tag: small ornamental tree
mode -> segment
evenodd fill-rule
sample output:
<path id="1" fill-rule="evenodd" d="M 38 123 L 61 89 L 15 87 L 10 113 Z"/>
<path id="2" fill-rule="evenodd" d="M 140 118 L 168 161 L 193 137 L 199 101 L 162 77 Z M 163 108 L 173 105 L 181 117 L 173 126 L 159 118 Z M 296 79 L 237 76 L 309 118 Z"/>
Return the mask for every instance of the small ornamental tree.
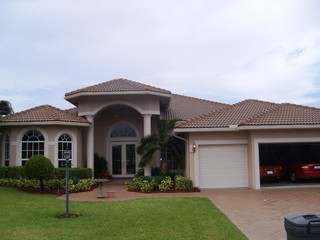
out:
<path id="1" fill-rule="evenodd" d="M 52 175 L 54 170 L 54 167 L 50 160 L 46 157 L 42 155 L 37 155 L 30 157 L 24 167 L 26 176 L 29 178 L 34 179 L 38 179 L 40 183 L 40 188 L 43 192 L 44 188 L 43 180 L 49 179 Z"/>

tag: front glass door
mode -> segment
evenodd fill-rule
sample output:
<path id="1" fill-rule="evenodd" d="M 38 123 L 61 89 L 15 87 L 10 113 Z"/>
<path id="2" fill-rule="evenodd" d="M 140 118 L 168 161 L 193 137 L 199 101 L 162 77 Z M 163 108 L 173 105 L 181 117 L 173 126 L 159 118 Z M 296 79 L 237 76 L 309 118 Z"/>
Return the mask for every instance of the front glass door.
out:
<path id="1" fill-rule="evenodd" d="M 136 144 L 134 143 L 113 143 L 111 144 L 112 166 L 112 173 L 114 176 L 123 177 L 133 177 L 136 171 Z"/>

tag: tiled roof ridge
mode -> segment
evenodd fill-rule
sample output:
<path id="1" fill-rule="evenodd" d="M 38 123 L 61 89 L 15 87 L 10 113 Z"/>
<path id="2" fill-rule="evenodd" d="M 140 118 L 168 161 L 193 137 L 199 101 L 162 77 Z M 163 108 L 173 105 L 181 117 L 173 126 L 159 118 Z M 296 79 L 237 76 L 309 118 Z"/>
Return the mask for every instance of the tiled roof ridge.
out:
<path id="1" fill-rule="evenodd" d="M 29 109 L 6 116 L 0 119 L 0 122 L 36 122 L 34 121 L 47 122 L 53 121 L 62 122 L 80 122 L 84 123 L 88 121 L 84 118 L 76 114 L 71 112 L 76 110 L 75 108 L 71 109 L 63 110 L 61 109 L 48 104 L 43 104 L 45 105 L 40 105 Z"/>
<path id="2" fill-rule="evenodd" d="M 77 93 L 84 92 L 98 92 L 92 89 L 96 88 L 100 86 L 104 86 L 106 84 L 110 84 L 113 82 L 120 81 L 124 81 L 128 84 L 132 86 L 140 88 L 143 90 L 145 90 L 155 92 L 161 92 L 169 94 L 171 94 L 171 91 L 164 89 L 156 87 L 146 84 L 141 83 L 123 78 L 116 78 L 118 79 L 114 79 L 106 81 L 90 86 L 82 88 L 77 89 L 73 91 L 66 93 L 65 96 L 69 96 Z"/>
<path id="3" fill-rule="evenodd" d="M 315 123 L 316 122 L 310 121 L 312 122 L 304 122 L 304 120 L 303 119 L 301 123 L 300 121 L 296 119 L 294 123 L 290 122 L 290 120 L 283 120 L 283 119 L 287 118 L 283 116 L 290 116 L 290 115 L 295 118 L 300 118 L 301 111 L 307 111 L 311 113 L 310 117 L 313 116 L 319 116 L 320 112 L 319 108 L 302 105 L 289 103 L 281 103 L 283 104 L 278 104 L 278 107 L 273 109 L 262 115 L 250 120 L 243 125 L 264 125 L 260 122 L 264 117 L 268 117 L 269 114 L 273 114 L 273 116 L 277 116 L 277 114 L 282 114 L 281 120 L 282 119 L 282 120 L 278 121 L 273 120 L 273 123 L 267 123 L 270 125 L 299 125 L 303 122 L 303 125 L 311 125 Z"/>
<path id="4" fill-rule="evenodd" d="M 209 103 L 218 104 L 224 105 L 227 106 L 232 106 L 229 104 L 223 103 L 215 101 L 204 99 L 196 97 L 183 95 L 181 94 L 172 93 L 172 95 L 173 95 L 177 96 L 191 99 L 198 100 Z"/>
<path id="5" fill-rule="evenodd" d="M 186 125 L 192 124 L 194 122 L 201 119 L 214 114 L 219 114 L 219 112 L 227 111 L 231 111 L 242 105 L 244 105 L 247 103 L 253 102 L 258 103 L 262 103 L 274 105 L 274 106 L 267 110 L 255 114 L 249 118 L 246 119 L 242 122 L 237 125 L 242 125 L 243 123 L 248 121 L 250 118 L 250 122 L 251 121 L 256 118 L 261 114 L 265 113 L 274 108 L 274 107 L 280 105 L 275 103 L 260 100 L 252 99 L 247 99 L 240 102 L 230 105 L 226 105 L 225 107 L 219 108 L 220 109 L 210 111 L 200 115 L 196 116 L 185 121 L 178 125 L 177 127 L 183 127 Z"/>
<path id="6" fill-rule="evenodd" d="M 219 112 L 223 111 L 227 109 L 231 109 L 235 106 L 233 105 L 229 105 L 225 106 L 221 108 L 214 110 L 212 110 L 203 114 L 198 115 L 180 123 L 175 126 L 178 127 L 184 127 L 184 125 L 186 125 L 191 124 L 191 123 L 203 118 Z"/>
<path id="7" fill-rule="evenodd" d="M 266 115 L 274 111 L 275 111 L 280 108 L 282 104 L 279 104 L 267 101 L 260 100 L 254 99 L 248 99 L 244 100 L 233 105 L 236 106 L 243 105 L 248 102 L 263 103 L 273 105 L 268 109 L 258 113 L 254 114 L 248 118 L 245 119 L 238 124 L 239 126 L 244 125 L 245 125 L 250 122 L 256 119 Z"/>
<path id="8" fill-rule="evenodd" d="M 36 106 L 19 112 L 9 115 L 12 116 L 19 116 L 27 113 L 33 111 L 42 110 L 44 108 L 48 109 L 48 111 L 49 109 L 51 114 L 53 113 L 52 110 L 53 109 L 57 111 L 64 111 L 60 109 L 49 104 L 44 104 L 42 105 Z"/>
<path id="9" fill-rule="evenodd" d="M 279 105 L 286 106 L 300 107 L 302 108 L 312 110 L 320 110 L 319 108 L 308 106 L 298 104 L 288 103 L 283 103 Z"/>

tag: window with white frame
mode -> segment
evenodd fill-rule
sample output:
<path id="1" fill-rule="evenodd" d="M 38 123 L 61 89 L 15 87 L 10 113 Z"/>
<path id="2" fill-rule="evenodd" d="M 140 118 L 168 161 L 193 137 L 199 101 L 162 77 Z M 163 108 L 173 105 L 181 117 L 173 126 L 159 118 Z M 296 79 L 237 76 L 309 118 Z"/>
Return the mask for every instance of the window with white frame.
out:
<path id="1" fill-rule="evenodd" d="M 40 131 L 36 130 L 28 130 L 24 135 L 22 139 L 22 146 L 21 155 L 22 165 L 24 165 L 30 157 L 41 154 L 42 155 L 44 155 L 45 138 L 44 137 Z"/>
<path id="2" fill-rule="evenodd" d="M 10 158 L 10 139 L 8 135 L 7 134 L 5 140 L 4 155 L 4 164 L 5 166 L 9 166 Z"/>
<path id="3" fill-rule="evenodd" d="M 65 166 L 64 152 L 66 149 L 70 150 L 72 154 L 72 143 L 72 139 L 70 135 L 66 133 L 64 133 L 60 135 L 58 139 L 58 167 L 63 167 L 63 169 L 66 165 Z M 72 157 L 73 156 L 71 154 L 71 160 L 69 163 L 69 167 L 71 167 Z"/>

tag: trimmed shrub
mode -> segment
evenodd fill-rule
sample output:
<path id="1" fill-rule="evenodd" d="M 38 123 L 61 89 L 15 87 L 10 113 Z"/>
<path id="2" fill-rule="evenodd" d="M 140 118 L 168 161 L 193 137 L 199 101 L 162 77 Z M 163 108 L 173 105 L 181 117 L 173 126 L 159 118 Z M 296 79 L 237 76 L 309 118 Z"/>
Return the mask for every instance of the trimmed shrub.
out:
<path id="1" fill-rule="evenodd" d="M 180 190 L 187 190 L 185 191 L 192 190 L 193 188 L 193 184 L 191 179 L 189 178 L 184 177 L 179 175 L 178 174 L 175 178 L 175 189 Z"/>
<path id="2" fill-rule="evenodd" d="M 160 176 L 152 176 L 151 178 L 154 180 L 155 184 L 155 189 L 159 189 L 159 185 L 162 181 L 168 177 L 169 176 L 165 176 L 164 175 Z"/>
<path id="3" fill-rule="evenodd" d="M 45 184 L 46 188 L 47 189 L 51 190 L 52 188 L 52 190 L 57 189 L 64 189 L 65 187 L 66 182 L 65 179 L 51 179 L 45 182 L 47 183 Z"/>
<path id="4" fill-rule="evenodd" d="M 24 167 L 25 172 L 27 177 L 32 179 L 34 178 L 38 179 L 40 183 L 40 187 L 43 192 L 44 189 L 44 184 L 43 180 L 49 179 L 51 177 L 54 170 L 54 167 L 50 160 L 46 157 L 42 155 L 35 155 L 30 158 L 27 162 Z"/>
<path id="5" fill-rule="evenodd" d="M 135 181 L 131 182 L 125 182 L 125 186 L 128 191 L 133 191 L 140 190 L 140 184 Z"/>
<path id="6" fill-rule="evenodd" d="M 24 168 L 21 166 L 0 166 L 0 178 L 3 179 L 20 179 L 24 177 Z"/>
<path id="7" fill-rule="evenodd" d="M 72 192 L 87 191 L 91 189 L 91 188 L 95 183 L 90 179 L 80 179 L 78 183 L 74 183 L 71 179 L 69 182 L 69 186 L 70 192 Z"/>
<path id="8" fill-rule="evenodd" d="M 74 180 L 79 179 L 88 179 L 92 178 L 92 169 L 88 168 L 69 168 L 69 178 Z M 54 178 L 59 179 L 64 179 L 65 177 L 65 168 L 55 168 L 53 174 Z"/>
<path id="9" fill-rule="evenodd" d="M 140 184 L 140 191 L 143 192 L 149 192 L 153 191 L 155 187 L 155 183 L 154 180 L 149 181 L 147 180 L 142 180 L 142 182 Z"/>
<path id="10" fill-rule="evenodd" d="M 0 186 L 3 187 L 12 187 L 25 188 L 40 189 L 40 185 L 38 180 L 30 179 L 0 179 Z M 94 186 L 95 183 L 90 179 L 81 179 L 77 184 L 72 181 L 74 180 L 69 180 L 69 182 L 70 192 L 74 192 L 85 191 L 90 190 L 92 186 Z M 46 190 L 52 190 L 65 189 L 65 179 L 52 179 L 50 180 L 44 181 L 44 185 Z"/>
<path id="11" fill-rule="evenodd" d="M 158 189 L 163 192 L 167 191 L 171 189 L 173 187 L 174 183 L 171 178 L 172 177 L 168 176 L 164 178 L 158 186 Z"/>
<path id="12" fill-rule="evenodd" d="M 133 179 L 133 182 L 125 182 L 125 187 L 126 185 L 127 190 L 139 190 L 142 192 L 150 192 L 155 189 L 156 185 L 156 183 L 153 177 L 147 176 L 142 176 Z"/>

